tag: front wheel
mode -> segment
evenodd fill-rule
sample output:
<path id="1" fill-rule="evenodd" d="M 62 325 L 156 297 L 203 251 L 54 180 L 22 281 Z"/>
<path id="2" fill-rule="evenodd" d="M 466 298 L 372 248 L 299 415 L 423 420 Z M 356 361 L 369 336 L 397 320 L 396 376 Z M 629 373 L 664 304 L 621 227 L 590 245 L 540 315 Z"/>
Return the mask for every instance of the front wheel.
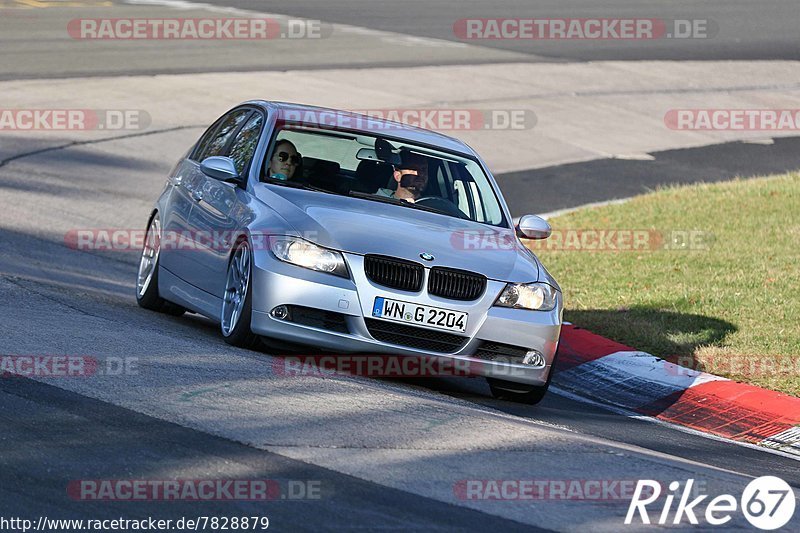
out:
<path id="1" fill-rule="evenodd" d="M 556 366 L 556 354 L 551 362 L 550 372 L 544 385 L 538 386 L 518 383 L 492 378 L 486 378 L 492 394 L 494 398 L 532 405 L 537 404 L 542 401 L 547 392 L 553 377 Z"/>
<path id="2" fill-rule="evenodd" d="M 158 271 L 160 254 L 161 230 L 159 218 L 156 214 L 150 222 L 146 234 L 137 275 L 136 294 L 138 305 L 146 309 L 167 313 L 176 316 L 183 315 L 185 309 L 160 297 L 158 290 Z"/>
<path id="3" fill-rule="evenodd" d="M 549 381 L 544 385 L 540 386 L 536 386 L 511 382 L 494 378 L 487 378 L 488 383 L 493 397 L 497 399 L 506 400 L 532 405 L 538 404 L 544 398 L 549 387 Z"/>
<path id="4" fill-rule="evenodd" d="M 227 343 L 239 347 L 252 349 L 259 345 L 259 337 L 251 332 L 252 304 L 252 253 L 247 240 L 240 240 L 235 247 L 228 268 L 220 322 L 222 335 Z"/>

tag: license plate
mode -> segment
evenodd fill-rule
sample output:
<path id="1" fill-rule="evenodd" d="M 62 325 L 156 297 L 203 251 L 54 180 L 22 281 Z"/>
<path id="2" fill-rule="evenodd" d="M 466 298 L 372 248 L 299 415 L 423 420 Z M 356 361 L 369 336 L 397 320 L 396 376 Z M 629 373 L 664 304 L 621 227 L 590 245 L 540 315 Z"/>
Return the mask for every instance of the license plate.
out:
<path id="1" fill-rule="evenodd" d="M 468 313 L 438 308 L 407 302 L 399 301 L 382 297 L 376 297 L 373 306 L 372 316 L 376 318 L 439 329 L 464 333 L 467 325 Z"/>

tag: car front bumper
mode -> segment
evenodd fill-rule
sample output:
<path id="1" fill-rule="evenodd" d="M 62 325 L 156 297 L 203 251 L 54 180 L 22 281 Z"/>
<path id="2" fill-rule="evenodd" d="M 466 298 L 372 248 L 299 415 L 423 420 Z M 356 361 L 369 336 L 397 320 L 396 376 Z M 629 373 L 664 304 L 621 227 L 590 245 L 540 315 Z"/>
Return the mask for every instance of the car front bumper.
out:
<path id="1" fill-rule="evenodd" d="M 558 344 L 561 325 L 561 295 L 555 309 L 547 312 L 493 307 L 494 301 L 505 286 L 505 282 L 489 281 L 484 295 L 474 302 L 455 301 L 428 295 L 424 288 L 420 293 L 409 293 L 374 284 L 364 276 L 363 257 L 355 254 L 344 254 L 353 278 L 347 279 L 306 269 L 279 261 L 269 253 L 254 256 L 252 332 L 263 336 L 324 349 L 334 353 L 437 357 L 451 360 L 458 369 L 468 367 L 472 374 L 534 385 L 544 385 L 549 375 Z M 465 344 L 453 352 L 441 353 L 378 340 L 370 333 L 365 317 L 370 318 L 374 301 L 377 296 L 469 313 L 466 332 L 460 335 L 466 338 Z M 269 313 L 279 305 L 299 306 L 339 314 L 346 324 L 347 333 L 279 319 Z M 484 343 L 498 343 L 538 351 L 543 357 L 543 364 L 538 366 L 488 360 L 474 356 Z"/>

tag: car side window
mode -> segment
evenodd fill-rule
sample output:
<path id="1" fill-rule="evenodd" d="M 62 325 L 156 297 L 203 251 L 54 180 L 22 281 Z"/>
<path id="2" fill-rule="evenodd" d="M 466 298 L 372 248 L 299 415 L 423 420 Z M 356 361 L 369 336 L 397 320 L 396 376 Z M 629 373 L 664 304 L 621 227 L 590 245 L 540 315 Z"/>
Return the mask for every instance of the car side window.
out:
<path id="1" fill-rule="evenodd" d="M 249 166 L 259 139 L 264 116 L 257 111 L 246 123 L 235 137 L 229 155 L 234 161 L 236 169 L 241 176 Z"/>
<path id="2" fill-rule="evenodd" d="M 196 161 L 200 161 L 200 156 L 208 149 L 208 145 L 210 141 L 217 129 L 220 121 L 217 121 L 208 128 L 204 133 L 196 145 L 189 158 Z"/>
<path id="3" fill-rule="evenodd" d="M 239 109 L 231 112 L 220 120 L 217 127 L 209 130 L 203 137 L 194 154 L 193 160 L 202 161 L 208 157 L 214 156 L 225 155 L 224 151 L 231 137 L 244 120 L 253 111 L 250 109 Z"/>

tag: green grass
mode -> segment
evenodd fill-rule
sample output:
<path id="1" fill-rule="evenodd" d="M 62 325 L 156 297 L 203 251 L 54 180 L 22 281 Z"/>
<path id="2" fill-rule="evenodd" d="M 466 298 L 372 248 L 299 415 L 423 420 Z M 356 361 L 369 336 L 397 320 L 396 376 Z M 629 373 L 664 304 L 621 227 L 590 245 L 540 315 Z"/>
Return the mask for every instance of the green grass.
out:
<path id="1" fill-rule="evenodd" d="M 538 256 L 563 287 L 566 306 L 565 319 L 591 331 L 667 359 L 724 376 L 800 396 L 800 174 L 794 173 L 764 178 L 666 188 L 632 199 L 624 204 L 581 210 L 550 220 L 555 232 L 577 229 L 617 229 L 650 230 L 652 248 L 626 251 L 585 251 L 531 243 Z M 664 249 L 652 236 L 686 230 L 702 232 L 707 247 Z"/>

